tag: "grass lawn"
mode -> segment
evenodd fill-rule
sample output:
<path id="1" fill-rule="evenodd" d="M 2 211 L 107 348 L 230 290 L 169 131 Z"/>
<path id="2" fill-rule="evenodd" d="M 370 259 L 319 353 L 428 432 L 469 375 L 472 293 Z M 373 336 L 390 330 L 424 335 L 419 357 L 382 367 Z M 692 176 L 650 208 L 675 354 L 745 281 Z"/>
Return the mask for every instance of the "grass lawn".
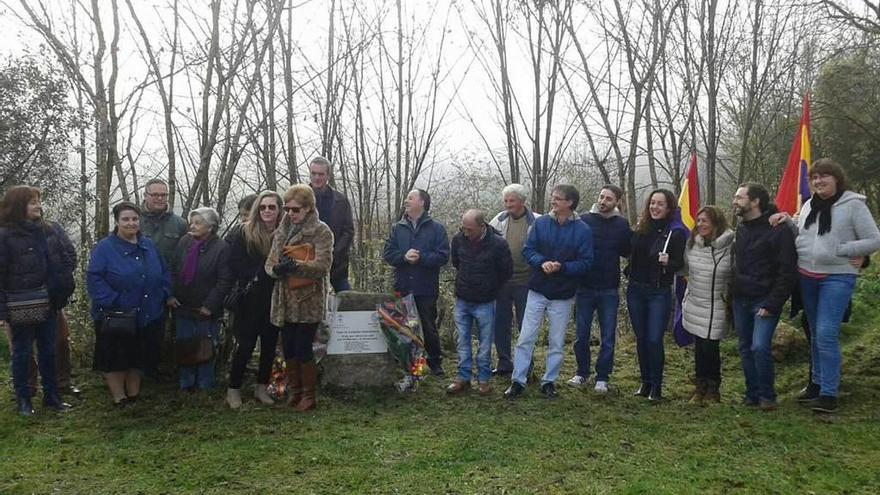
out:
<path id="1" fill-rule="evenodd" d="M 86 391 L 74 410 L 62 415 L 45 413 L 36 399 L 37 415 L 30 420 L 16 416 L 11 399 L 8 354 L 0 348 L 0 494 L 48 493 L 71 494 L 284 493 L 676 493 L 880 493 L 880 340 L 877 308 L 858 303 L 854 321 L 844 329 L 844 374 L 840 413 L 832 417 L 818 417 L 792 400 L 807 373 L 802 354 L 777 365 L 781 409 L 767 413 L 738 406 L 743 383 L 733 340 L 723 343 L 723 404 L 704 408 L 686 405 L 693 352 L 667 345 L 666 402 L 656 406 L 630 395 L 637 385 L 637 368 L 631 333 L 620 335 L 610 396 L 601 398 L 560 385 L 561 398 L 548 402 L 531 386 L 523 399 L 510 403 L 500 396 L 507 382 L 496 382 L 493 397 L 445 397 L 442 381 L 428 378 L 414 395 L 402 396 L 392 391 L 319 393 L 319 410 L 301 415 L 282 408 L 257 407 L 251 399 L 236 413 L 224 407 L 222 390 L 205 395 L 182 396 L 170 385 L 146 385 L 138 406 L 120 412 L 112 409 L 107 392 L 96 374 L 81 369 L 77 381 Z M 574 358 L 568 353 L 561 379 L 567 379 L 573 370 Z M 447 374 L 455 370 L 451 358 L 446 364 Z"/>

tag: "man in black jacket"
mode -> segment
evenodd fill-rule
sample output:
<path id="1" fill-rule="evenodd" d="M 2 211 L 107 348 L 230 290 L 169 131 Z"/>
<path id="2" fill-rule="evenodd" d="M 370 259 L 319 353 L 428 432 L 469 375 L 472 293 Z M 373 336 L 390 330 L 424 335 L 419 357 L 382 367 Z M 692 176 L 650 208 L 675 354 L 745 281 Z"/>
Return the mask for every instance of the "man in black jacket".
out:
<path id="1" fill-rule="evenodd" d="M 330 276 L 330 281 L 334 291 L 339 292 L 351 289 L 348 278 L 349 258 L 354 233 L 352 211 L 349 200 L 342 194 L 331 187 L 328 182 L 331 176 L 331 165 L 328 159 L 319 156 L 312 159 L 309 166 L 310 174 L 310 185 L 314 191 L 316 199 L 316 205 L 319 215 L 319 219 L 329 226 L 334 236 L 333 259 Z"/>
<path id="2" fill-rule="evenodd" d="M 733 314 L 747 390 L 742 404 L 749 406 L 757 406 L 764 410 L 773 410 L 777 408 L 774 386 L 775 371 L 771 350 L 771 342 L 785 302 L 791 293 L 797 281 L 797 258 L 793 233 L 787 225 L 770 226 L 769 217 L 774 208 L 769 201 L 769 194 L 763 185 L 747 182 L 739 187 L 734 198 L 734 213 L 742 219 L 737 229 L 734 245 L 735 265 L 733 291 Z"/>
<path id="3" fill-rule="evenodd" d="M 485 222 L 485 212 L 471 209 L 462 216 L 461 231 L 452 239 L 451 256 L 453 265 L 457 270 L 455 285 L 456 298 L 454 316 L 458 334 L 458 350 L 459 364 L 457 377 L 447 388 L 447 393 L 456 394 L 469 390 L 471 383 L 473 366 L 471 343 L 471 330 L 475 323 L 478 330 L 477 376 L 480 395 L 488 395 L 491 390 L 489 383 L 491 376 L 491 351 L 495 314 L 495 301 L 499 288 L 509 280 L 513 272 L 512 257 L 507 243 L 499 233 Z"/>

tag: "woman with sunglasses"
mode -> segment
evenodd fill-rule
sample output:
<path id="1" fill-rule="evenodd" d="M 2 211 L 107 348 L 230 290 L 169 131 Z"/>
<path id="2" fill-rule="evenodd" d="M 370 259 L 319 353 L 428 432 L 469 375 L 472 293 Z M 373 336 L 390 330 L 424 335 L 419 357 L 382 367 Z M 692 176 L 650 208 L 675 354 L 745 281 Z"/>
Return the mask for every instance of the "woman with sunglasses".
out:
<path id="1" fill-rule="evenodd" d="M 274 191 L 262 191 L 255 199 L 245 222 L 233 231 L 227 239 L 230 245 L 229 263 L 241 295 L 233 310 L 235 314 L 235 327 L 238 343 L 232 362 L 226 401 L 233 410 L 241 407 L 241 391 L 246 365 L 253 353 L 258 338 L 260 342 L 259 364 L 253 396 L 263 404 L 270 405 L 274 403 L 267 390 L 280 328 L 270 323 L 271 296 L 275 281 L 266 273 L 264 266 L 272 244 L 273 234 L 280 222 L 282 206 L 282 197 Z"/>
<path id="2" fill-rule="evenodd" d="M 265 264 L 265 271 L 276 280 L 271 299 L 271 322 L 282 329 L 282 338 L 291 395 L 289 403 L 296 411 L 307 411 L 316 407 L 315 390 L 317 376 L 312 346 L 315 334 L 320 322 L 324 319 L 334 239 L 331 229 L 318 219 L 313 190 L 308 185 L 298 184 L 290 187 L 283 195 L 285 216 L 274 233 L 272 246 Z"/>

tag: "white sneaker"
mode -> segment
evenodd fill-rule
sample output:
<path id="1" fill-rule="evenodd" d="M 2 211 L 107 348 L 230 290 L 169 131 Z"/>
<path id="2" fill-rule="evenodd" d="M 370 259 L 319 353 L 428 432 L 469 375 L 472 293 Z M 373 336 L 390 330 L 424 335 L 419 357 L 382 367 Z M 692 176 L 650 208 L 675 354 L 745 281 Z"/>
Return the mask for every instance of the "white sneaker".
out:
<path id="1" fill-rule="evenodd" d="M 575 375 L 567 381 L 567 385 L 577 388 L 581 388 L 588 380 L 584 377 L 579 375 Z"/>
<path id="2" fill-rule="evenodd" d="M 274 405 L 274 401 L 268 393 L 266 385 L 260 384 L 255 384 L 254 393 L 254 397 L 260 402 L 265 405 Z"/>
<path id="3" fill-rule="evenodd" d="M 608 382 L 606 381 L 597 381 L 594 388 L 594 392 L 601 395 L 604 395 L 608 393 Z"/>
<path id="4" fill-rule="evenodd" d="M 241 399 L 241 394 L 240 389 L 236 389 L 228 388 L 227 393 L 226 401 L 230 408 L 235 410 L 240 408 L 242 404 Z"/>

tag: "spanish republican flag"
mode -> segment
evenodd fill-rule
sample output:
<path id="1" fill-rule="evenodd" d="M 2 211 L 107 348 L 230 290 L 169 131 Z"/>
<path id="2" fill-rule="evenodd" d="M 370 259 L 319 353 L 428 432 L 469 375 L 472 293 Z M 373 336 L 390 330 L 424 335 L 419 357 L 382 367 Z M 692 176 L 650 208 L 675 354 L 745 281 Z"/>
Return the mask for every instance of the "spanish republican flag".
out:
<path id="1" fill-rule="evenodd" d="M 695 225 L 696 217 L 700 207 L 700 203 L 699 188 L 697 170 L 697 156 L 695 150 L 692 154 L 685 182 L 682 188 L 678 202 L 681 212 L 682 223 L 689 229 L 693 229 Z"/>
<path id="2" fill-rule="evenodd" d="M 809 169 L 811 161 L 809 93 L 806 93 L 803 99 L 802 117 L 789 154 L 783 176 L 780 183 L 775 201 L 779 210 L 794 215 L 798 213 L 803 203 L 810 198 L 809 177 Z"/>

